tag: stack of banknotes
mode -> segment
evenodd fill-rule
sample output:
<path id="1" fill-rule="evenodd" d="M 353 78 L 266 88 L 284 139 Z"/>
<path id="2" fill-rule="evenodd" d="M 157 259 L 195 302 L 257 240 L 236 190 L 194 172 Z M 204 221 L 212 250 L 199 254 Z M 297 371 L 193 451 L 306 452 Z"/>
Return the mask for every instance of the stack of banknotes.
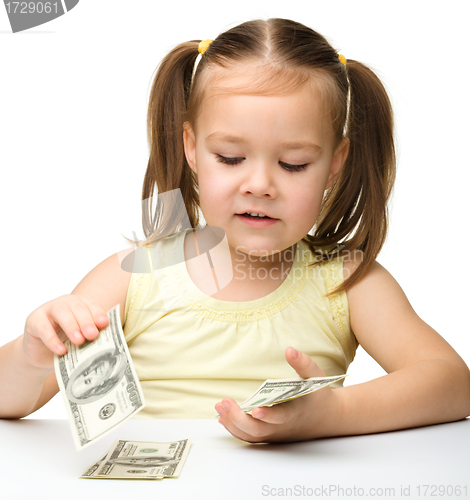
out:
<path id="1" fill-rule="evenodd" d="M 343 375 L 324 377 L 313 377 L 305 379 L 299 377 L 282 379 L 267 379 L 255 392 L 255 393 L 239 405 L 242 410 L 249 414 L 257 407 L 263 406 L 268 407 L 288 401 L 314 392 L 330 385 L 348 376 L 344 373 Z M 221 415 L 217 414 L 216 419 Z"/>
<path id="2" fill-rule="evenodd" d="M 117 439 L 98 461 L 87 467 L 80 477 L 85 478 L 108 479 L 162 479 L 168 477 L 178 477 L 186 460 L 191 443 L 191 439 L 163 443 L 139 441 L 130 441 Z"/>

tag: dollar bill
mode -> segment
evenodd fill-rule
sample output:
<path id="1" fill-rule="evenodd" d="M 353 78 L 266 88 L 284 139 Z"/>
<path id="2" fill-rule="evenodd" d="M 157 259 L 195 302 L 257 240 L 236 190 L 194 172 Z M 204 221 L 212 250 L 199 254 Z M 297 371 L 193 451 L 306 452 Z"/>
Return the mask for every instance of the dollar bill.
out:
<path id="1" fill-rule="evenodd" d="M 98 337 L 93 341 L 87 341 L 81 345 L 75 345 L 67 339 L 64 343 L 67 349 L 66 355 L 54 355 L 54 367 L 59 386 L 67 412 L 76 449 L 80 450 L 93 443 L 145 407 L 144 395 L 125 340 L 120 321 L 119 304 L 107 312 L 109 323 L 107 327 L 101 330 Z"/>
<path id="2" fill-rule="evenodd" d="M 251 415 L 252 410 L 257 407 L 265 406 L 269 407 L 278 404 L 309 394 L 332 384 L 348 376 L 344 373 L 343 375 L 326 377 L 313 377 L 305 379 L 299 377 L 295 378 L 277 379 L 267 379 L 255 392 L 255 393 L 239 405 L 242 410 Z M 216 419 L 221 415 L 217 414 Z"/>
<path id="3" fill-rule="evenodd" d="M 191 442 L 191 438 L 182 440 L 162 443 L 157 442 L 116 440 L 102 458 L 85 469 L 80 478 L 113 479 L 162 479 L 168 477 L 174 478 L 179 476 L 188 455 Z"/>
<path id="4" fill-rule="evenodd" d="M 85 470 L 81 477 L 90 477 L 94 475 L 95 473 L 103 463 L 106 458 L 108 454 L 109 449 L 100 459 L 95 462 Z"/>

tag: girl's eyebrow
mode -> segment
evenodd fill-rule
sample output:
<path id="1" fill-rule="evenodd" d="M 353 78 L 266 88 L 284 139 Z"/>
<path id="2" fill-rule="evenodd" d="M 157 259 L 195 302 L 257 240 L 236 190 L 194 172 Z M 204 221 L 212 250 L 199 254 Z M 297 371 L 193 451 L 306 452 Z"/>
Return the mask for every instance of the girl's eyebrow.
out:
<path id="1" fill-rule="evenodd" d="M 206 141 L 214 143 L 222 143 L 245 144 L 247 141 L 241 137 L 236 136 L 222 133 L 220 132 L 215 132 L 206 137 Z M 302 149 L 311 149 L 319 153 L 322 151 L 322 148 L 316 144 L 308 141 L 294 141 L 290 142 L 285 142 L 278 145 L 283 149 L 301 150 Z"/>

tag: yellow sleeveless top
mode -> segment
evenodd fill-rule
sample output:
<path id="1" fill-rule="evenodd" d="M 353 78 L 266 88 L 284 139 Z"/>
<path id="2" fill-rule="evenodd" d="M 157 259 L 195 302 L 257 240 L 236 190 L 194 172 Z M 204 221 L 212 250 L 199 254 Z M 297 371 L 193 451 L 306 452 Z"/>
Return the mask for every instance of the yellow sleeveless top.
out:
<path id="1" fill-rule="evenodd" d="M 184 238 L 189 228 L 150 245 L 136 249 L 134 268 L 128 290 L 125 308 L 124 333 L 135 368 L 143 389 L 146 405 L 134 418 L 213 418 L 218 413 L 213 406 L 227 396 L 240 403 L 249 397 L 266 379 L 298 377 L 285 358 L 285 350 L 289 345 L 310 355 L 328 376 L 344 374 L 353 359 L 358 344 L 350 328 L 347 297 L 344 291 L 327 298 L 323 295 L 337 286 L 343 281 L 342 259 L 336 256 L 327 262 L 311 267 L 306 267 L 315 257 L 302 239 L 295 246 L 296 252 L 294 261 L 287 277 L 275 291 L 262 298 L 246 302 L 221 301 L 205 295 L 196 286 L 189 275 L 184 259 Z M 342 387 L 342 380 L 331 386 Z"/>

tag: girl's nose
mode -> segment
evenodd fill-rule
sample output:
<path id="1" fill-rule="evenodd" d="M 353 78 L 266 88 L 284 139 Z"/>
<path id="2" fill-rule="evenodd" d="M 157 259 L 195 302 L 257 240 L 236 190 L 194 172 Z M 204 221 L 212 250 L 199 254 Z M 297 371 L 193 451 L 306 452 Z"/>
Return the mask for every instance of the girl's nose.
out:
<path id="1" fill-rule="evenodd" d="M 241 182 L 240 190 L 243 194 L 250 193 L 256 196 L 269 196 L 273 198 L 277 197 L 277 191 L 274 165 L 266 161 L 258 161 L 260 162 L 255 162 L 247 168 Z"/>

